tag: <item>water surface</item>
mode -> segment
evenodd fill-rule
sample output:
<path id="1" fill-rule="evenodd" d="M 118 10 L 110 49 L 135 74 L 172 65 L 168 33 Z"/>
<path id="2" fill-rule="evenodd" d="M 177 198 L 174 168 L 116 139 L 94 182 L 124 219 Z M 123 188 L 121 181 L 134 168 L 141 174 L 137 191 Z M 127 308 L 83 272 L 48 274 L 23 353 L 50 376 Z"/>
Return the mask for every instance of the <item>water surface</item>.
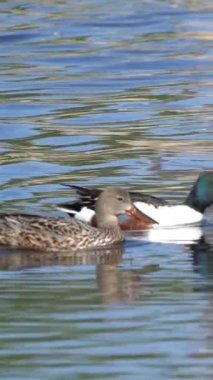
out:
<path id="1" fill-rule="evenodd" d="M 212 2 L 147 0 L 87 1 L 46 1 L 29 2 L 9 0 L 0 2 L 0 54 L 1 60 L 0 83 L 0 156 L 1 162 L 0 181 L 1 211 L 56 213 L 53 204 L 74 198 L 67 188 L 60 186 L 64 182 L 91 186 L 120 185 L 144 190 L 174 201 L 182 201 L 201 170 L 212 169 Z M 212 230 L 211 225 L 203 230 L 181 231 L 175 242 L 159 243 L 156 237 L 150 243 L 142 236 L 129 236 L 124 247 L 104 254 L 66 257 L 48 255 L 44 257 L 27 252 L 4 250 L 0 253 L 1 282 L 0 323 L 1 328 L 0 377 L 6 379 L 120 379 L 124 380 L 151 379 L 211 379 L 213 368 L 213 325 L 212 312 L 213 302 L 212 283 L 213 269 Z"/>

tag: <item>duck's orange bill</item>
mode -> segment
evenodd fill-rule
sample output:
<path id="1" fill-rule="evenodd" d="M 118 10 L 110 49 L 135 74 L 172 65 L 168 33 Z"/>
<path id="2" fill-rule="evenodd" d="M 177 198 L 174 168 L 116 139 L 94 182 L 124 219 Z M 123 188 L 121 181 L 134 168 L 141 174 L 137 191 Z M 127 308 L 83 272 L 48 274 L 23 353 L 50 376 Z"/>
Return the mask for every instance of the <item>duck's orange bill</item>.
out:
<path id="1" fill-rule="evenodd" d="M 158 223 L 153 219 L 137 209 L 136 207 L 132 205 L 129 209 L 126 210 L 126 215 L 130 216 L 140 221 L 143 221 L 144 223 L 152 225 Z"/>

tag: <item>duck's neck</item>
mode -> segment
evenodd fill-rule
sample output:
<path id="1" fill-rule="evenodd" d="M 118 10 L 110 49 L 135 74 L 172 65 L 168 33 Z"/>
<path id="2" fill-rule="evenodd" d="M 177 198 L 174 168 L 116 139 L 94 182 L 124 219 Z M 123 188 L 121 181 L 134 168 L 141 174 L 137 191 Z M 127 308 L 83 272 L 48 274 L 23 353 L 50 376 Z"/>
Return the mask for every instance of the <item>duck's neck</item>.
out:
<path id="1" fill-rule="evenodd" d="M 103 208 L 98 206 L 99 207 L 96 207 L 97 227 L 105 230 L 106 234 L 111 233 L 109 234 L 115 236 L 120 240 L 122 240 L 123 236 L 123 234 L 120 227 L 118 222 L 118 218 L 114 215 L 107 212 L 107 211 L 104 206 Z"/>
<path id="2" fill-rule="evenodd" d="M 184 203 L 188 206 L 201 213 L 205 213 L 204 212 L 206 208 L 206 206 L 201 204 L 200 203 L 192 193 L 191 191 L 190 193 L 187 197 Z"/>
<path id="3" fill-rule="evenodd" d="M 204 192 L 202 192 L 202 189 L 198 189 L 198 185 L 196 182 L 195 184 L 190 192 L 187 197 L 184 203 L 185 204 L 188 206 L 201 213 L 204 213 L 207 207 L 208 207 L 213 203 L 207 200 L 209 199 L 206 197 Z"/>
<path id="4" fill-rule="evenodd" d="M 98 228 L 115 229 L 120 229 L 118 222 L 118 220 L 116 216 L 114 215 L 110 215 L 99 212 L 97 214 L 97 224 Z"/>

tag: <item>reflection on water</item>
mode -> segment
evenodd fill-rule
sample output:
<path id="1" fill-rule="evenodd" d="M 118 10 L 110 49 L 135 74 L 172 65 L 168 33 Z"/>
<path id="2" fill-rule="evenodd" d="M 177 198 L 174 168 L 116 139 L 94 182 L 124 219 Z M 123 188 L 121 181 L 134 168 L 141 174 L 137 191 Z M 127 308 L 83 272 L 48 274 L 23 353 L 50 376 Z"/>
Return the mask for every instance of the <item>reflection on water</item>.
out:
<path id="1" fill-rule="evenodd" d="M 60 253 L 55 253 L 20 251 L 16 249 L 2 249 L 0 256 L 0 270 L 24 270 L 32 268 L 43 267 L 53 265 L 61 265 L 65 266 L 76 265 L 96 265 L 96 273 L 97 287 L 99 291 L 103 296 L 103 302 L 108 303 L 132 301 L 137 297 L 137 290 L 141 281 L 142 274 L 145 274 L 159 269 L 159 265 L 145 265 L 144 267 L 125 271 L 124 273 L 118 269 L 118 265 L 121 263 L 123 250 L 125 249 L 121 245 L 108 249 L 91 251 L 82 251 L 71 253 L 67 252 L 64 254 Z"/>
<path id="2" fill-rule="evenodd" d="M 46 252 L 26 251 L 15 249 L 8 249 L 2 248 L 0 255 L 0 270 L 14 270 L 30 268 L 47 266 L 52 265 L 85 265 L 83 264 L 92 265 L 98 265 L 102 263 L 112 265 L 116 265 L 121 261 L 122 257 L 123 247 L 121 244 L 110 249 L 91 250 L 87 251 L 68 252 Z"/>
<path id="3" fill-rule="evenodd" d="M 158 252 L 152 244 L 143 246 L 143 252 L 135 262 L 127 245 L 122 261 L 119 253 L 112 258 L 102 256 L 101 262 L 97 262 L 95 272 L 93 265 L 82 256 L 79 263 L 77 258 L 62 260 L 47 260 L 46 264 L 52 266 L 44 268 L 42 260 L 32 263 L 32 257 L 27 253 L 19 268 L 20 272 L 4 272 L 1 277 L 1 300 L 0 319 L 2 335 L 1 340 L 1 350 L 4 360 L 1 366 L 1 373 L 6 377 L 16 378 L 18 372 L 25 378 L 32 376 L 32 367 L 35 378 L 59 378 L 62 372 L 65 379 L 74 371 L 78 377 L 96 374 L 97 378 L 101 378 L 103 369 L 106 378 L 132 376 L 132 370 L 136 378 L 143 367 L 147 377 L 160 372 L 165 373 L 167 378 L 175 376 L 177 372 L 183 377 L 190 373 L 198 379 L 203 377 L 203 367 L 208 377 L 211 373 L 213 336 L 212 329 L 212 288 L 209 282 L 213 272 L 213 262 L 208 255 L 212 249 L 209 242 L 205 242 L 205 235 L 196 246 L 181 247 L 188 250 L 187 256 L 180 258 L 181 249 L 164 256 L 161 248 Z M 195 256 L 209 257 L 208 273 L 203 270 L 204 261 L 195 261 Z M 8 259 L 21 256 L 21 252 L 5 255 Z M 7 361 L 12 363 L 8 368 Z M 177 363 L 174 368 L 173 362 Z"/>
<path id="4" fill-rule="evenodd" d="M 132 238 L 130 239 L 136 239 L 142 241 L 154 242 L 174 244 L 195 244 L 203 237 L 204 231 L 201 226 L 193 226 L 188 226 L 166 227 L 158 227 L 142 231 L 130 232 L 126 234 Z"/>
<path id="5" fill-rule="evenodd" d="M 30 2 L 1 0 L 0 69 L 0 190 L 2 211 L 55 212 L 54 204 L 70 199 L 70 192 L 59 185 L 64 182 L 90 186 L 117 184 L 139 189 L 173 200 L 182 200 L 200 171 L 212 168 L 212 2 L 192 0 L 159 1 L 117 0 L 62 1 L 48 0 Z M 0 253 L 1 296 L 0 301 L 1 352 L 0 371 L 2 379 L 123 379 L 127 380 L 150 379 L 212 379 L 213 334 L 212 307 L 212 277 L 213 269 L 211 229 L 194 228 L 181 230 L 174 236 L 166 230 L 157 236 L 129 236 L 123 251 L 119 250 L 65 257 L 4 249 Z"/>
<path id="6" fill-rule="evenodd" d="M 211 281 L 213 278 L 213 227 L 209 228 L 205 228 L 205 232 L 196 245 L 190 246 L 192 254 L 193 261 L 194 267 L 197 270 L 204 276 L 208 279 L 208 277 Z"/>

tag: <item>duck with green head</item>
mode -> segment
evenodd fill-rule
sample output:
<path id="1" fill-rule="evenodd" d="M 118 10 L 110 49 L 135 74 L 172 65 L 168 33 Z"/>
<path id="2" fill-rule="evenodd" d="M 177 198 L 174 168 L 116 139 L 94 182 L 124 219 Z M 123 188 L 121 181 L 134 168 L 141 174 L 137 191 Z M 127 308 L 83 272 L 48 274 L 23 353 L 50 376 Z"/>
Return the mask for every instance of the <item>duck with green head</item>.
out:
<path id="1" fill-rule="evenodd" d="M 155 226 L 174 226 L 201 223 L 203 220 L 206 209 L 213 204 L 213 171 L 206 171 L 200 175 L 194 184 L 188 196 L 182 204 L 172 204 L 165 200 L 142 192 L 135 192 L 129 191 L 132 200 L 137 209 L 139 210 L 151 220 L 145 221 L 144 215 L 141 221 L 131 218 L 121 223 L 120 224 L 121 228 L 127 230 L 133 229 L 135 230 Z M 80 201 L 69 204 L 60 204 L 57 208 L 68 213 L 72 217 L 86 222 L 93 225 L 96 223 L 94 206 L 95 200 L 102 190 L 100 189 L 90 189 L 72 185 L 67 185 L 76 190 L 80 197 Z"/>

